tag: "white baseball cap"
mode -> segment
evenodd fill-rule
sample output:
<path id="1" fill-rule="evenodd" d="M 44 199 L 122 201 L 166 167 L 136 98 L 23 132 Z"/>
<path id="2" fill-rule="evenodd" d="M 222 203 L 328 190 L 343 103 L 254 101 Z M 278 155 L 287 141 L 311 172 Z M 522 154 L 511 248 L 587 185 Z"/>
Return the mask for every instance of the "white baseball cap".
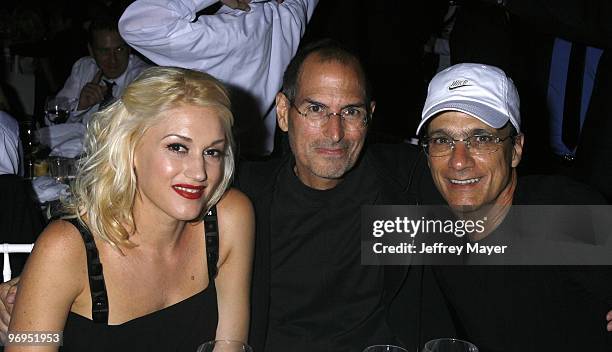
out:
<path id="1" fill-rule="evenodd" d="M 501 128 L 509 121 L 515 128 L 520 133 L 520 100 L 514 83 L 501 69 L 489 65 L 470 63 L 462 63 L 450 67 L 438 73 L 431 81 L 428 87 L 428 93 L 422 114 L 422 119 L 417 129 L 418 136 L 427 121 L 440 112 L 449 111 L 459 111 L 474 117 L 494 128 Z"/>

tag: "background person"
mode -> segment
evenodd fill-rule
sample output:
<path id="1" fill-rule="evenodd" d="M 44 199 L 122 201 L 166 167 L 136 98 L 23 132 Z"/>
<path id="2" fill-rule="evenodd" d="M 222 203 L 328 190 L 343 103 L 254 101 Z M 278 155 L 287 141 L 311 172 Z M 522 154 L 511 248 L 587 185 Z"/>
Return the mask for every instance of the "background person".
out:
<path id="1" fill-rule="evenodd" d="M 93 113 L 107 106 L 120 96 L 128 84 L 132 82 L 148 65 L 135 55 L 131 54 L 131 49 L 124 41 L 119 34 L 117 26 L 117 19 L 110 16 L 101 15 L 91 22 L 88 32 L 88 48 L 90 56 L 84 57 L 75 62 L 70 75 L 57 95 L 59 97 L 65 97 L 75 102 L 67 122 L 80 122 L 87 123 L 91 117 Z"/>
<path id="2" fill-rule="evenodd" d="M 4 95 L 2 88 L 0 87 L 0 165 L 0 175 L 5 174 L 13 174 L 23 176 L 23 150 L 20 139 L 19 124 L 8 112 L 9 110 L 8 103 Z"/>
<path id="3" fill-rule="evenodd" d="M 32 193 L 31 183 L 23 178 L 23 156 L 18 123 L 8 112 L 10 107 L 0 86 L 0 230 L 0 243 L 32 243 L 41 231 L 44 225 L 40 207 L 34 200 Z M 27 255 L 23 254 L 10 254 L 12 276 L 19 275 L 25 262 Z M 0 267 L 4 270 L 4 262 Z"/>
<path id="4" fill-rule="evenodd" d="M 276 121 L 273 105 L 275 96 L 281 85 L 283 72 L 297 50 L 301 38 L 319 0 L 296 0 L 253 2 L 238 0 L 222 0 L 226 5 L 213 15 L 197 15 L 199 11 L 218 2 L 214 0 L 199 0 L 195 1 L 177 0 L 162 2 L 151 0 L 137 0 L 126 9 L 119 23 L 121 36 L 132 46 L 156 64 L 182 67 L 204 71 L 219 78 L 231 88 L 237 122 L 237 138 L 244 153 L 254 155 L 270 154 L 273 150 Z"/>
<path id="5" fill-rule="evenodd" d="M 129 350 L 134 351 L 194 351 L 200 343 L 217 338 L 244 341 L 247 337 L 249 312 L 249 291 L 254 220 L 250 203 L 240 192 L 226 189 L 231 181 L 233 169 L 232 116 L 227 92 L 217 80 L 206 74 L 183 69 L 158 67 L 149 69 L 128 87 L 119 101 L 96 115 L 89 127 L 86 158 L 80 168 L 74 189 L 74 202 L 67 207 L 73 217 L 52 222 L 39 238 L 23 273 L 10 327 L 10 331 L 64 331 L 63 347 L 81 351 Z M 21 351 L 39 347 L 8 345 L 6 351 Z M 203 215 L 216 205 L 217 216 Z"/>

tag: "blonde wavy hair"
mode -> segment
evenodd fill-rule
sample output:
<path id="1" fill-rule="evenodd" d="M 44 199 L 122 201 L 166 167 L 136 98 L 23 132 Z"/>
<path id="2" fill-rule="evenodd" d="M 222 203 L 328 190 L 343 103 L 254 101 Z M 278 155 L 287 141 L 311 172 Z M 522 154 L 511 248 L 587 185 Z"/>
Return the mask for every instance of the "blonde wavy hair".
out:
<path id="1" fill-rule="evenodd" d="M 234 171 L 234 145 L 232 133 L 233 116 L 228 92 L 218 80 L 206 73 L 174 67 L 153 67 L 146 70 L 126 88 L 120 99 L 107 108 L 95 114 L 89 124 L 85 141 L 85 153 L 78 166 L 77 177 L 72 189 L 73 198 L 66 206 L 69 212 L 74 215 L 95 234 L 117 248 L 121 246 L 129 248 L 134 246 L 129 237 L 129 229 L 136 229 L 132 213 L 133 206 L 137 191 L 137 179 L 133 166 L 136 146 L 148 129 L 158 123 L 164 117 L 161 113 L 169 109 L 186 105 L 213 108 L 218 112 L 225 133 L 226 145 L 223 163 L 223 177 L 218 187 L 212 193 L 205 206 L 204 212 L 217 203 L 231 182 Z M 87 220 L 87 225 L 83 220 L 84 216 Z M 202 218 L 204 211 L 198 219 Z"/>

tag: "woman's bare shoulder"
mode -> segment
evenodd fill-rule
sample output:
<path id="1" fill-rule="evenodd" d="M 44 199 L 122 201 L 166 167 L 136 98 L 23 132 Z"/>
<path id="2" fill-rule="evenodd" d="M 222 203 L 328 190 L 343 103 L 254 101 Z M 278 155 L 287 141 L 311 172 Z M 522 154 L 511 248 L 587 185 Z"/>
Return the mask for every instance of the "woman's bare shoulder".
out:
<path id="1" fill-rule="evenodd" d="M 222 237 L 232 242 L 237 241 L 243 241 L 253 237 L 255 219 L 253 205 L 247 196 L 241 192 L 232 188 L 226 192 L 217 205 L 217 209 L 220 232 Z"/>
<path id="2" fill-rule="evenodd" d="M 86 261 L 86 255 L 84 242 L 77 228 L 69 222 L 64 220 L 57 220 L 50 223 L 41 234 L 38 238 L 34 246 L 31 256 L 32 260 L 27 261 L 34 264 L 43 266 L 50 265 L 57 265 L 62 269 L 70 272 L 80 270 L 80 265 Z"/>
<path id="3" fill-rule="evenodd" d="M 73 224 L 66 220 L 53 220 L 44 230 L 37 240 L 36 245 L 43 244 L 55 248 L 59 247 L 65 250 L 74 250 L 84 248 L 84 243 L 81 235 L 78 229 Z"/>
<path id="4" fill-rule="evenodd" d="M 85 249 L 78 230 L 72 225 L 65 221 L 54 221 L 45 229 L 36 242 L 19 281 L 19 286 L 10 326 L 10 330 L 60 330 L 64 325 L 67 313 L 77 297 L 82 293 L 86 284 L 86 258 Z"/>
<path id="5" fill-rule="evenodd" d="M 222 213 L 224 217 L 228 217 L 234 219 L 239 219 L 244 216 L 252 216 L 253 212 L 253 208 L 252 204 L 250 200 L 245 194 L 238 190 L 234 188 L 230 188 L 223 196 L 217 205 L 218 213 Z"/>

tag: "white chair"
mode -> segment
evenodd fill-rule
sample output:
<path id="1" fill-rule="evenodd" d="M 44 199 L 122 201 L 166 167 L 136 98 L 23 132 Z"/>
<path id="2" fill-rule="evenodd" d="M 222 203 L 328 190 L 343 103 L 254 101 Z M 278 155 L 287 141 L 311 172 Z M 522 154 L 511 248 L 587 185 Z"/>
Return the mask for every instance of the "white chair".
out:
<path id="1" fill-rule="evenodd" d="M 10 281 L 12 274 L 10 264 L 9 253 L 29 253 L 32 251 L 34 244 L 11 244 L 5 243 L 0 245 L 0 251 L 4 256 L 3 281 L 3 282 Z"/>

